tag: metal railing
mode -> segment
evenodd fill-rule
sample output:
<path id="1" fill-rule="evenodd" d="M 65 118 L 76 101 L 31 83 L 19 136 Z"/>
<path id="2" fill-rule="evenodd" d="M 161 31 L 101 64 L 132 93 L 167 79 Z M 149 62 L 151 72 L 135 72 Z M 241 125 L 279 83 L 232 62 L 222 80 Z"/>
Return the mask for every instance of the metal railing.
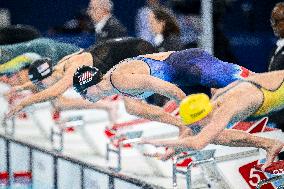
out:
<path id="1" fill-rule="evenodd" d="M 33 173 L 34 165 L 33 167 L 34 161 L 34 153 L 41 153 L 52 157 L 53 165 L 52 163 L 53 179 L 52 188 L 58 188 L 58 182 L 59 178 L 58 173 L 59 169 L 58 164 L 59 161 L 64 160 L 70 163 L 75 166 L 79 167 L 80 173 L 80 188 L 83 189 L 85 188 L 86 177 L 85 172 L 86 170 L 90 170 L 96 173 L 107 175 L 108 179 L 108 185 L 107 183 L 109 189 L 116 189 L 116 183 L 121 183 L 120 181 L 127 184 L 127 186 L 133 186 L 130 188 L 141 188 L 146 189 L 159 188 L 163 188 L 158 186 L 152 185 L 138 179 L 133 178 L 120 174 L 115 173 L 105 168 L 97 166 L 75 159 L 56 152 L 39 147 L 35 145 L 20 141 L 11 137 L 0 134 L 0 139 L 4 141 L 5 151 L 5 159 L 4 161 L 6 165 L 6 170 L 9 175 L 13 175 L 13 172 L 11 168 L 11 159 L 13 155 L 11 151 L 11 145 L 15 144 L 24 148 L 28 149 L 28 167 L 26 171 L 32 173 L 31 182 L 32 184 L 34 179 L 37 180 L 36 176 Z M 11 178 L 8 179 L 8 185 L 11 184 Z M 20 158 L 22 157 L 17 157 Z"/>

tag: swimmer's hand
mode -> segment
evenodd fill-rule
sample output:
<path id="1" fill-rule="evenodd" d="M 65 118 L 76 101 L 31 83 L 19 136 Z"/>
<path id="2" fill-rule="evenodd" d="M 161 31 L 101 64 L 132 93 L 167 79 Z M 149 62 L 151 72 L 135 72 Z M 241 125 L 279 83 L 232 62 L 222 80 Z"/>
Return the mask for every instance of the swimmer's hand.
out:
<path id="1" fill-rule="evenodd" d="M 5 119 L 11 119 L 13 117 L 24 108 L 21 104 L 19 104 L 11 108 L 9 112 L 5 115 Z"/>
<path id="2" fill-rule="evenodd" d="M 12 88 L 8 91 L 9 92 L 4 93 L 4 97 L 7 99 L 13 98 L 16 94 L 15 95 L 16 91 L 15 87 L 14 87 Z"/>

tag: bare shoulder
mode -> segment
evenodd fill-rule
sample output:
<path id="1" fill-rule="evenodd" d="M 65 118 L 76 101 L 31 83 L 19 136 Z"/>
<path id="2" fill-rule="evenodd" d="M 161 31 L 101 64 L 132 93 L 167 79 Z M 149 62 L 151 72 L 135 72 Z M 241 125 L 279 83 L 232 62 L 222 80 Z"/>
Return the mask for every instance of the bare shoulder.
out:
<path id="1" fill-rule="evenodd" d="M 111 73 L 112 71 L 112 75 L 130 74 L 148 74 L 150 73 L 149 68 L 146 63 L 141 60 L 131 59 L 125 59 L 118 64 L 113 67 L 110 71 Z"/>
<path id="2" fill-rule="evenodd" d="M 143 57 L 150 58 L 157 60 L 164 60 L 168 58 L 173 52 L 176 52 L 174 51 L 166 51 L 168 52 L 164 52 L 149 54 L 143 55 Z"/>
<path id="3" fill-rule="evenodd" d="M 272 71 L 274 72 L 269 72 L 258 74 L 253 75 L 246 79 L 248 80 L 258 84 L 267 89 L 273 90 L 278 88 L 283 82 L 284 78 L 284 71 Z"/>

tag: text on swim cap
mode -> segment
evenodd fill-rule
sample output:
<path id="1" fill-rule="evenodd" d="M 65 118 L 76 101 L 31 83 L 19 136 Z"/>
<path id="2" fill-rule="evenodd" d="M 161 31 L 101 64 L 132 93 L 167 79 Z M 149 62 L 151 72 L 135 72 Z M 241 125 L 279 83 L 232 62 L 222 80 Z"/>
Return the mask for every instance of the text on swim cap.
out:
<path id="1" fill-rule="evenodd" d="M 91 81 L 92 81 L 93 74 L 91 73 L 93 72 L 88 71 L 84 73 L 78 77 L 79 79 L 79 84 L 82 85 L 83 85 Z"/>
<path id="2" fill-rule="evenodd" d="M 193 118 L 194 118 L 205 112 L 204 108 L 203 110 L 200 111 L 196 113 L 191 114 L 190 116 Z"/>
<path id="3" fill-rule="evenodd" d="M 50 68 L 49 64 L 46 62 L 45 63 L 41 65 L 38 67 L 37 68 L 38 72 L 41 73 L 42 73 Z"/>

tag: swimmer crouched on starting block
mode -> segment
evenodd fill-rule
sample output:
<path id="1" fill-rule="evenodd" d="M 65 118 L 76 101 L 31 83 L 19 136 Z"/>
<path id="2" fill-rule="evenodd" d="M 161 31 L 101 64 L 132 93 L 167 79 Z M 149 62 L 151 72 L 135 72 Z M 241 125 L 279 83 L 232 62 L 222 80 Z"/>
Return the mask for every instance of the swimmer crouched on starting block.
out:
<path id="1" fill-rule="evenodd" d="M 33 62 L 42 58 L 51 58 L 53 66 L 59 61 L 66 56 L 79 51 L 81 49 L 75 45 L 66 43 L 59 42 L 51 39 L 45 38 L 39 38 L 30 41 L 9 45 L 0 45 L 0 81 L 13 86 L 22 85 L 29 81 L 28 74 L 28 68 Z"/>
<path id="2" fill-rule="evenodd" d="M 87 66 L 97 65 L 103 73 L 107 71 L 120 61 L 126 58 L 143 54 L 156 52 L 156 49 L 148 42 L 141 39 L 131 38 L 120 38 L 118 39 L 112 39 L 105 42 L 99 43 L 85 50 L 82 50 L 65 57 L 54 66 L 55 63 L 48 59 L 40 59 L 29 66 L 29 75 L 30 81 L 21 86 L 14 87 L 14 92 L 33 88 L 35 86 L 40 89 L 38 93 L 32 95 L 26 98 L 10 110 L 6 117 L 7 118 L 26 107 L 33 104 L 49 100 L 62 99 L 61 97 L 64 92 L 72 86 L 73 80 L 73 75 L 77 68 L 84 65 Z M 68 105 L 68 109 L 83 109 L 98 108 L 107 110 L 113 109 L 114 105 L 103 101 L 95 103 L 95 104 L 82 99 L 74 101 L 60 100 L 61 104 Z"/>
<path id="3" fill-rule="evenodd" d="M 154 93 L 159 93 L 172 99 L 178 103 L 187 95 L 179 88 L 188 87 L 192 87 L 193 89 L 197 86 L 211 87 L 218 88 L 223 87 L 237 80 L 243 79 L 251 73 L 250 71 L 237 65 L 223 62 L 200 49 L 190 49 L 181 51 L 151 54 L 125 59 L 108 71 L 106 69 L 106 65 L 96 63 L 97 59 L 97 55 L 86 52 L 79 56 L 75 57 L 70 64 L 66 65 L 71 67 L 64 76 L 64 77 L 55 84 L 47 89 L 23 101 L 6 115 L 10 117 L 23 108 L 33 103 L 40 102 L 60 94 L 66 90 L 72 82 L 71 74 L 75 73 L 73 77 L 73 84 L 76 91 L 80 93 L 83 97 L 93 102 L 96 102 L 105 97 L 117 94 L 123 94 L 127 111 L 131 114 L 155 121 L 171 124 L 179 127 L 181 131 L 185 130 L 184 123 L 178 118 L 168 113 L 164 112 L 162 108 L 145 103 L 141 100 Z M 239 141 L 238 131 L 233 131 L 226 134 L 229 139 Z M 93 67 L 84 66 L 78 69 L 74 68 L 80 64 L 90 65 L 94 63 L 98 67 Z M 254 139 L 251 135 L 245 135 L 246 139 L 252 141 L 252 146 L 255 146 Z M 113 54 L 124 54 L 120 52 L 106 48 Z M 263 140 L 271 140 L 258 137 L 260 144 L 264 144 Z M 220 138 L 218 143 L 222 143 L 224 139 Z M 132 51 L 129 47 L 124 50 Z M 100 52 L 107 54 L 104 50 Z M 76 66 L 71 66 L 73 62 Z M 239 146 L 242 146 L 242 142 L 240 142 Z"/>
<path id="4" fill-rule="evenodd" d="M 50 82 L 58 81 L 50 87 L 24 100 L 12 109 L 7 115 L 8 118 L 27 106 L 54 98 L 64 92 L 73 84 L 78 92 L 92 102 L 96 102 L 105 97 L 117 94 L 123 94 L 126 108 L 129 113 L 152 120 L 172 124 L 178 126 L 183 126 L 181 120 L 167 113 L 161 108 L 144 103 L 141 100 L 155 93 L 158 93 L 169 97 L 179 103 L 187 94 L 183 92 L 182 88 L 190 88 L 189 94 L 196 92 L 198 87 L 203 87 L 204 91 L 211 88 L 218 88 L 226 86 L 234 81 L 247 77 L 251 72 L 245 68 L 219 60 L 211 55 L 200 49 L 190 49 L 182 51 L 151 54 L 147 54 L 154 51 L 152 45 L 142 40 L 133 38 L 126 38 L 118 40 L 112 40 L 95 46 L 90 49 L 73 56 L 58 64 L 49 78 Z M 86 77 L 91 70 L 93 78 Z M 94 66 L 94 68 L 89 67 L 89 71 L 87 66 Z M 146 54 L 148 55 L 138 56 L 140 54 Z M 86 91 L 91 91 L 90 94 Z"/>
<path id="5" fill-rule="evenodd" d="M 13 86 L 8 92 L 4 94 L 7 99 L 14 99 L 17 93 L 26 90 L 30 90 L 34 93 L 44 90 L 47 86 L 53 84 L 48 77 L 52 74 L 46 72 L 51 69 L 59 63 L 63 62 L 72 56 L 82 51 L 79 47 L 71 44 L 59 42 L 48 38 L 39 38 L 31 41 L 9 45 L 0 45 L 0 82 Z M 113 105 L 109 103 L 91 103 L 80 98 L 69 98 L 59 94 L 51 103 L 55 111 L 74 109 L 102 109 L 108 112 L 111 123 L 115 123 L 116 119 L 116 111 L 117 111 Z M 40 73 L 44 70 L 43 74 Z"/>
<path id="6" fill-rule="evenodd" d="M 176 140 L 143 140 L 139 143 L 150 144 L 157 146 L 180 147 L 199 149 L 203 148 L 210 143 L 225 144 L 229 146 L 238 146 L 264 148 L 267 152 L 266 161 L 262 168 L 263 170 L 271 164 L 283 147 L 283 143 L 276 140 L 266 139 L 261 137 L 253 136 L 241 131 L 232 131 L 230 128 L 225 130 L 226 126 L 230 123 L 242 121 L 248 119 L 252 119 L 259 118 L 280 110 L 284 108 L 284 71 L 274 71 L 251 76 L 244 80 L 237 81 L 224 88 L 218 90 L 211 100 L 204 94 L 197 94 L 191 95 L 184 99 L 180 105 L 180 116 L 187 125 L 198 125 L 203 128 L 199 134 L 192 136 L 185 135 Z M 169 158 L 173 153 L 157 155 L 161 158 Z M 234 139 L 227 136 L 232 132 L 237 134 Z M 239 142 L 235 143 L 237 138 L 239 138 Z"/>
<path id="7" fill-rule="evenodd" d="M 72 82 L 71 74 L 75 73 L 73 77 L 73 85 L 76 91 L 92 102 L 96 102 L 105 97 L 117 94 L 123 94 L 127 111 L 131 114 L 155 121 L 171 124 L 179 127 L 181 131 L 185 130 L 184 123 L 178 118 L 168 113 L 164 112 L 162 108 L 145 103 L 141 100 L 154 93 L 158 93 L 168 97 L 174 100 L 179 104 L 187 95 L 179 88 L 186 87 L 194 87 L 200 85 L 217 88 L 223 87 L 237 80 L 242 80 L 252 73 L 248 70 L 237 65 L 223 62 L 200 49 L 189 49 L 181 51 L 151 54 L 125 59 L 108 71 L 104 65 L 96 64 L 97 56 L 91 54 L 86 52 L 79 57 L 74 57 L 70 63 L 74 62 L 75 66 L 71 66 L 64 77 L 51 87 L 25 100 L 9 112 L 7 116 L 11 116 L 30 104 L 40 102 L 53 97 L 59 94 L 67 88 Z M 260 147 L 269 151 L 278 143 L 274 140 L 258 137 L 239 131 L 225 130 L 223 135 L 215 139 L 215 144 L 232 145 L 233 142 L 236 146 L 245 146 Z M 77 61 L 81 62 L 80 68 L 76 69 L 74 68 L 80 64 Z M 93 62 L 98 67 L 90 67 Z M 81 66 L 84 63 L 90 66 Z M 100 52 L 108 54 L 104 50 Z"/>

